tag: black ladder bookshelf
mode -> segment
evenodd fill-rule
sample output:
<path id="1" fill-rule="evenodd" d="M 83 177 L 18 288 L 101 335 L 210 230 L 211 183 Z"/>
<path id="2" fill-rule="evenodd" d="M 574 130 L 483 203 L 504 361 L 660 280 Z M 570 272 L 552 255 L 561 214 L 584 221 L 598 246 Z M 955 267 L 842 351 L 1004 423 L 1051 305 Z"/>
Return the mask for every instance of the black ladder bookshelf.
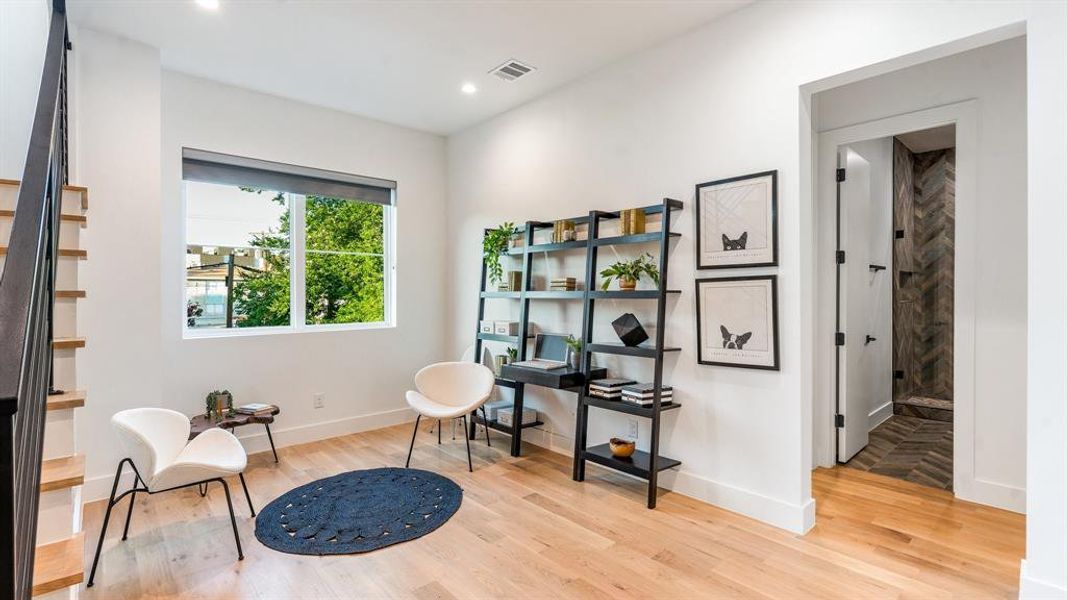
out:
<path id="1" fill-rule="evenodd" d="M 667 289 L 670 240 L 681 235 L 670 230 L 672 211 L 682 209 L 682 202 L 665 198 L 661 204 L 643 207 L 646 215 L 661 214 L 661 231 L 604 238 L 599 237 L 600 221 L 619 218 L 620 213 L 597 211 L 590 212 L 586 274 L 586 292 L 584 300 L 582 368 L 588 379 L 594 353 L 650 358 L 654 361 L 654 394 L 652 407 L 643 407 L 616 400 L 607 400 L 588 395 L 588 383 L 577 404 L 573 480 L 584 481 L 586 460 L 647 480 L 647 506 L 651 509 L 656 507 L 659 472 L 680 465 L 679 461 L 659 455 L 660 429 L 663 412 L 679 408 L 679 404 L 672 402 L 664 407 L 661 401 L 664 355 L 680 348 L 665 346 L 665 329 L 666 303 L 669 296 L 680 291 Z M 646 291 L 599 291 L 597 261 L 599 249 L 607 245 L 658 242 L 660 280 L 658 289 Z M 593 338 L 595 309 L 597 299 L 654 299 L 657 303 L 656 335 L 653 344 L 629 347 L 619 343 L 594 343 Z M 648 452 L 636 451 L 632 457 L 621 459 L 613 456 L 608 444 L 587 447 L 589 407 L 594 407 L 649 418 L 651 422 L 651 435 Z"/>
<path id="2" fill-rule="evenodd" d="M 648 480 L 648 508 L 655 508 L 658 475 L 660 471 L 680 465 L 680 461 L 658 455 L 662 413 L 681 407 L 676 403 L 662 405 L 660 395 L 663 379 L 664 354 L 680 349 L 664 346 L 666 299 L 680 291 L 667 289 L 668 262 L 671 240 L 681 236 L 670 229 L 672 212 L 683 208 L 681 201 L 665 198 L 661 203 L 638 208 L 648 215 L 661 215 L 661 231 L 600 238 L 600 222 L 620 218 L 621 212 L 591 211 L 588 215 L 565 219 L 587 227 L 586 239 L 562 242 L 534 244 L 537 230 L 553 228 L 553 222 L 529 221 L 518 228 L 523 244 L 508 251 L 508 255 L 521 257 L 521 289 L 508 291 L 487 290 L 488 270 L 482 260 L 474 361 L 481 361 L 483 342 L 490 341 L 511 344 L 517 347 L 518 360 L 526 360 L 529 335 L 530 301 L 535 300 L 579 300 L 583 301 L 581 372 L 584 379 L 578 393 L 573 478 L 577 481 L 584 481 L 586 460 Z M 655 360 L 654 373 L 655 396 L 652 407 L 643 407 L 616 400 L 608 400 L 588 396 L 588 381 L 594 373 L 591 358 L 596 353 L 649 358 Z M 593 343 L 594 303 L 604 299 L 656 300 L 657 304 L 657 324 L 654 344 L 629 347 L 619 343 Z M 658 243 L 660 283 L 656 290 L 600 291 L 598 284 L 597 256 L 600 248 L 613 245 L 645 244 Z M 652 419 L 650 452 L 638 451 L 629 459 L 613 458 L 607 443 L 587 448 L 589 406 Z M 585 289 L 573 291 L 548 291 L 532 290 L 532 261 L 535 254 L 571 250 L 586 250 Z M 518 336 L 508 336 L 481 333 L 477 326 L 485 317 L 485 304 L 487 299 L 510 299 L 519 301 Z M 511 455 L 519 456 L 521 444 L 521 429 L 543 425 L 541 421 L 520 426 L 525 383 L 497 376 L 496 384 L 514 389 L 513 426 L 503 425 L 493 419 L 488 422 L 489 427 L 512 436 Z M 472 440 L 475 436 L 475 424 L 484 421 L 473 413 L 468 434 Z"/>
<path id="3" fill-rule="evenodd" d="M 570 250 L 587 249 L 589 240 L 534 244 L 537 230 L 553 228 L 553 222 L 528 221 L 518 229 L 523 242 L 521 246 L 509 249 L 508 256 L 521 256 L 521 289 L 508 291 L 487 290 L 488 268 L 482 259 L 477 325 L 485 318 L 485 303 L 487 299 L 513 299 L 519 301 L 519 327 L 517 336 L 505 336 L 481 333 L 478 327 L 475 348 L 475 360 L 480 361 L 484 341 L 503 342 L 517 347 L 517 357 L 519 361 L 527 359 L 527 341 L 532 337 L 529 332 L 529 310 L 531 300 L 582 300 L 585 296 L 585 291 L 540 291 L 531 289 L 533 256 L 538 253 Z M 521 448 L 521 429 L 540 426 L 544 424 L 541 420 L 520 425 L 524 399 L 525 386 L 523 382 L 497 376 L 496 381 L 497 385 L 514 389 L 513 425 L 504 425 L 495 420 L 488 420 L 488 427 L 512 436 L 511 445 L 511 456 L 519 456 Z M 485 421 L 473 413 L 467 436 L 475 440 L 475 424 Z M 588 223 L 590 216 L 569 219 L 577 224 Z"/>

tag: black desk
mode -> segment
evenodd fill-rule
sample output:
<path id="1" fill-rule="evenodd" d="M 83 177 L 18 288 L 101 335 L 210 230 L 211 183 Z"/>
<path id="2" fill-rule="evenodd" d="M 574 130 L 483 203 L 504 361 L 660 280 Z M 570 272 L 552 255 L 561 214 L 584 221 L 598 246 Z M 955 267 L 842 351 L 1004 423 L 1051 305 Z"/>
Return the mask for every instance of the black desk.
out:
<path id="1" fill-rule="evenodd" d="M 504 365 L 497 380 L 497 385 L 514 388 L 513 422 L 511 426 L 502 425 L 495 421 L 489 422 L 489 427 L 512 435 L 511 456 L 520 456 L 522 430 L 524 426 L 521 425 L 524 400 L 524 387 L 528 384 L 554 389 L 566 390 L 579 394 L 583 392 L 586 379 L 581 371 L 567 368 L 546 370 L 510 365 Z M 590 373 L 592 379 L 606 378 L 607 368 L 593 368 Z M 473 420 L 469 434 L 472 440 L 475 434 L 475 425 Z M 542 423 L 534 422 L 524 427 L 531 427 Z"/>

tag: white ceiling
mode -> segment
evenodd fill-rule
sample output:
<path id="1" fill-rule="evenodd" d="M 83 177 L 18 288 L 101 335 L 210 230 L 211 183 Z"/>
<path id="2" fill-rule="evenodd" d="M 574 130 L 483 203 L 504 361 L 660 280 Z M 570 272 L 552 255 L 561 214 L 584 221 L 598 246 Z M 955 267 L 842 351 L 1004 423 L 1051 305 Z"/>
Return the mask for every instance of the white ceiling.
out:
<path id="1" fill-rule="evenodd" d="M 436 133 L 450 134 L 532 99 L 560 85 L 632 53 L 658 44 L 746 4 L 747 0 L 576 1 L 548 0 L 342 2 L 323 0 L 222 0 L 219 11 L 203 10 L 191 0 L 68 0 L 69 14 L 75 25 L 112 33 L 158 47 L 165 68 Z M 538 68 L 535 72 L 511 84 L 500 80 L 486 72 L 512 57 Z M 478 85 L 478 94 L 468 97 L 458 90 L 466 80 Z"/>

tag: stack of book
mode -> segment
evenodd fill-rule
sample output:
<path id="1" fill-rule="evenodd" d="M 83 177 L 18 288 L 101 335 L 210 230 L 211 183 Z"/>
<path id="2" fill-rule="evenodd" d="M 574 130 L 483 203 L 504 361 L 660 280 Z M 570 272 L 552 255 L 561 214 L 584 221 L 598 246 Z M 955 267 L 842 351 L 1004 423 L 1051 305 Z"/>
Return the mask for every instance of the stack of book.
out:
<path id="1" fill-rule="evenodd" d="M 235 411 L 240 414 L 256 416 L 264 416 L 271 415 L 276 408 L 272 405 L 261 403 L 252 403 L 237 407 Z"/>
<path id="2" fill-rule="evenodd" d="M 550 282 L 550 291 L 576 291 L 576 279 L 573 277 L 566 277 L 564 278 L 553 278 Z"/>
<path id="3" fill-rule="evenodd" d="M 615 400 L 621 399 L 623 389 L 628 386 L 637 382 L 627 379 L 608 378 L 606 379 L 599 379 L 590 381 L 589 390 L 589 395 L 594 397 Z"/>
<path id="4" fill-rule="evenodd" d="M 653 406 L 655 387 L 653 383 L 638 383 L 636 384 L 624 386 L 621 390 L 621 400 L 627 402 L 641 406 Z M 672 400 L 672 386 L 661 386 L 661 405 L 671 404 Z"/>

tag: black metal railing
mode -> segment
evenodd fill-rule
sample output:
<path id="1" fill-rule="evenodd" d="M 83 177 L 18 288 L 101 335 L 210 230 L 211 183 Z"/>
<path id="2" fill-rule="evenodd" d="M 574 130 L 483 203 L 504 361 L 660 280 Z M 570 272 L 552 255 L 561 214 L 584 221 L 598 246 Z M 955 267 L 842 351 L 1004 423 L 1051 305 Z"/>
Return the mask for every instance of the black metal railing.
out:
<path id="1" fill-rule="evenodd" d="M 44 65 L 26 159 L 0 285 L 0 520 L 0 599 L 22 599 L 31 597 L 46 398 L 50 384 L 52 343 L 51 308 L 53 304 L 60 208 L 66 172 L 66 149 L 65 70 L 67 39 L 67 26 L 64 0 L 53 0 Z"/>

